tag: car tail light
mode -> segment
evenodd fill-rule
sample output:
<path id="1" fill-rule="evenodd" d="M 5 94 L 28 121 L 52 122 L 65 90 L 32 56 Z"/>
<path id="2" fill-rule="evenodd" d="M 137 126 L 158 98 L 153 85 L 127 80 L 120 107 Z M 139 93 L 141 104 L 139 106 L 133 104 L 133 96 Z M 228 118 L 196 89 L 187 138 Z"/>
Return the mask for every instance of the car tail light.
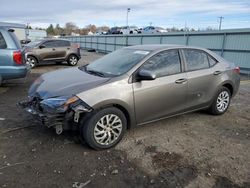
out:
<path id="1" fill-rule="evenodd" d="M 80 45 L 78 44 L 72 44 L 72 47 L 75 48 L 79 49 L 80 47 Z"/>
<path id="2" fill-rule="evenodd" d="M 21 51 L 14 51 L 13 54 L 13 59 L 15 63 L 19 65 L 23 64 L 23 60 L 22 53 Z"/>
<path id="3" fill-rule="evenodd" d="M 240 72 L 240 68 L 239 67 L 236 67 L 232 70 L 236 73 L 239 74 Z"/>

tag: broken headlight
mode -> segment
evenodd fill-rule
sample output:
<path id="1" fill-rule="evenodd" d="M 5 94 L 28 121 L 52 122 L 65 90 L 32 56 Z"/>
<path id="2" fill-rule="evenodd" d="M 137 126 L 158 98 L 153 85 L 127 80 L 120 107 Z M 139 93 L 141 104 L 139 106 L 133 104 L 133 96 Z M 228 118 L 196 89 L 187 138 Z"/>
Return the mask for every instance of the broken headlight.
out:
<path id="1" fill-rule="evenodd" d="M 57 97 L 45 99 L 40 102 L 40 103 L 43 108 L 44 109 L 48 109 L 50 111 L 54 111 L 54 110 L 62 112 L 66 111 L 68 108 L 68 106 L 78 101 L 80 99 L 76 96 L 71 97 L 65 96 L 60 96 L 62 97 Z"/>

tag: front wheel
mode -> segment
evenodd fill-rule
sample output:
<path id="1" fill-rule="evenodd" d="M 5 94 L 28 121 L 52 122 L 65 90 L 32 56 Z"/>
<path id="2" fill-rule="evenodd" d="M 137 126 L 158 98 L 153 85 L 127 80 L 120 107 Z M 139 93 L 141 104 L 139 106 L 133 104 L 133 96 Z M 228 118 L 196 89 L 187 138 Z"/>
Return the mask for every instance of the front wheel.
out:
<path id="1" fill-rule="evenodd" d="M 115 146 L 122 138 L 127 128 L 127 121 L 125 116 L 122 111 L 114 107 L 110 107 L 108 108 L 102 109 L 94 113 L 85 121 L 81 122 L 82 128 L 81 132 L 82 131 L 81 135 L 88 145 L 93 148 L 97 150 L 103 149 L 107 149 Z"/>
<path id="2" fill-rule="evenodd" d="M 231 93 L 229 89 L 225 87 L 222 87 L 217 93 L 214 99 L 212 104 L 209 109 L 209 112 L 214 115 L 219 115 L 224 114 L 227 110 L 230 104 L 231 98 Z"/>
<path id="3" fill-rule="evenodd" d="M 72 54 L 72 55 L 69 56 L 67 61 L 68 65 L 73 66 L 77 65 L 78 61 L 78 57 L 77 56 Z"/>

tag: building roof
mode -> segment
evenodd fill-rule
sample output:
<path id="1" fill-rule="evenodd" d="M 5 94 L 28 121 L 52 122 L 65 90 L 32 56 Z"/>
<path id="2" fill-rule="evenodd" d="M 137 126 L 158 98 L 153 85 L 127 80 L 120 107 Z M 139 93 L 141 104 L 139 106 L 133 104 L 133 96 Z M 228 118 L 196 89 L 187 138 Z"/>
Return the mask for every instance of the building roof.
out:
<path id="1" fill-rule="evenodd" d="M 0 27 L 16 28 L 24 28 L 22 29 L 26 28 L 26 25 L 25 24 L 13 23 L 4 22 L 0 22 Z"/>

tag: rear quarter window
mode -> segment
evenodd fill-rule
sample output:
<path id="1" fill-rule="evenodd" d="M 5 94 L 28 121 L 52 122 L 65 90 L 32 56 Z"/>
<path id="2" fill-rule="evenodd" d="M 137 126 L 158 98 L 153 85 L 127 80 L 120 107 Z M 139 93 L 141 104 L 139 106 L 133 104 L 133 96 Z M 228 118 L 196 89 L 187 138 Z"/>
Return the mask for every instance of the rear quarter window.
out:
<path id="1" fill-rule="evenodd" d="M 6 41 L 5 40 L 1 32 L 0 33 L 0 49 L 6 49 L 7 47 Z"/>
<path id="2" fill-rule="evenodd" d="M 8 33 L 9 33 L 15 44 L 17 48 L 17 49 L 21 49 L 22 47 L 20 42 L 13 31 L 9 31 Z"/>
<path id="3" fill-rule="evenodd" d="M 185 57 L 187 66 L 187 71 L 191 71 L 198 70 L 202 69 L 209 68 L 209 64 L 208 57 L 206 53 L 200 50 L 192 49 L 185 49 L 184 52 Z"/>

